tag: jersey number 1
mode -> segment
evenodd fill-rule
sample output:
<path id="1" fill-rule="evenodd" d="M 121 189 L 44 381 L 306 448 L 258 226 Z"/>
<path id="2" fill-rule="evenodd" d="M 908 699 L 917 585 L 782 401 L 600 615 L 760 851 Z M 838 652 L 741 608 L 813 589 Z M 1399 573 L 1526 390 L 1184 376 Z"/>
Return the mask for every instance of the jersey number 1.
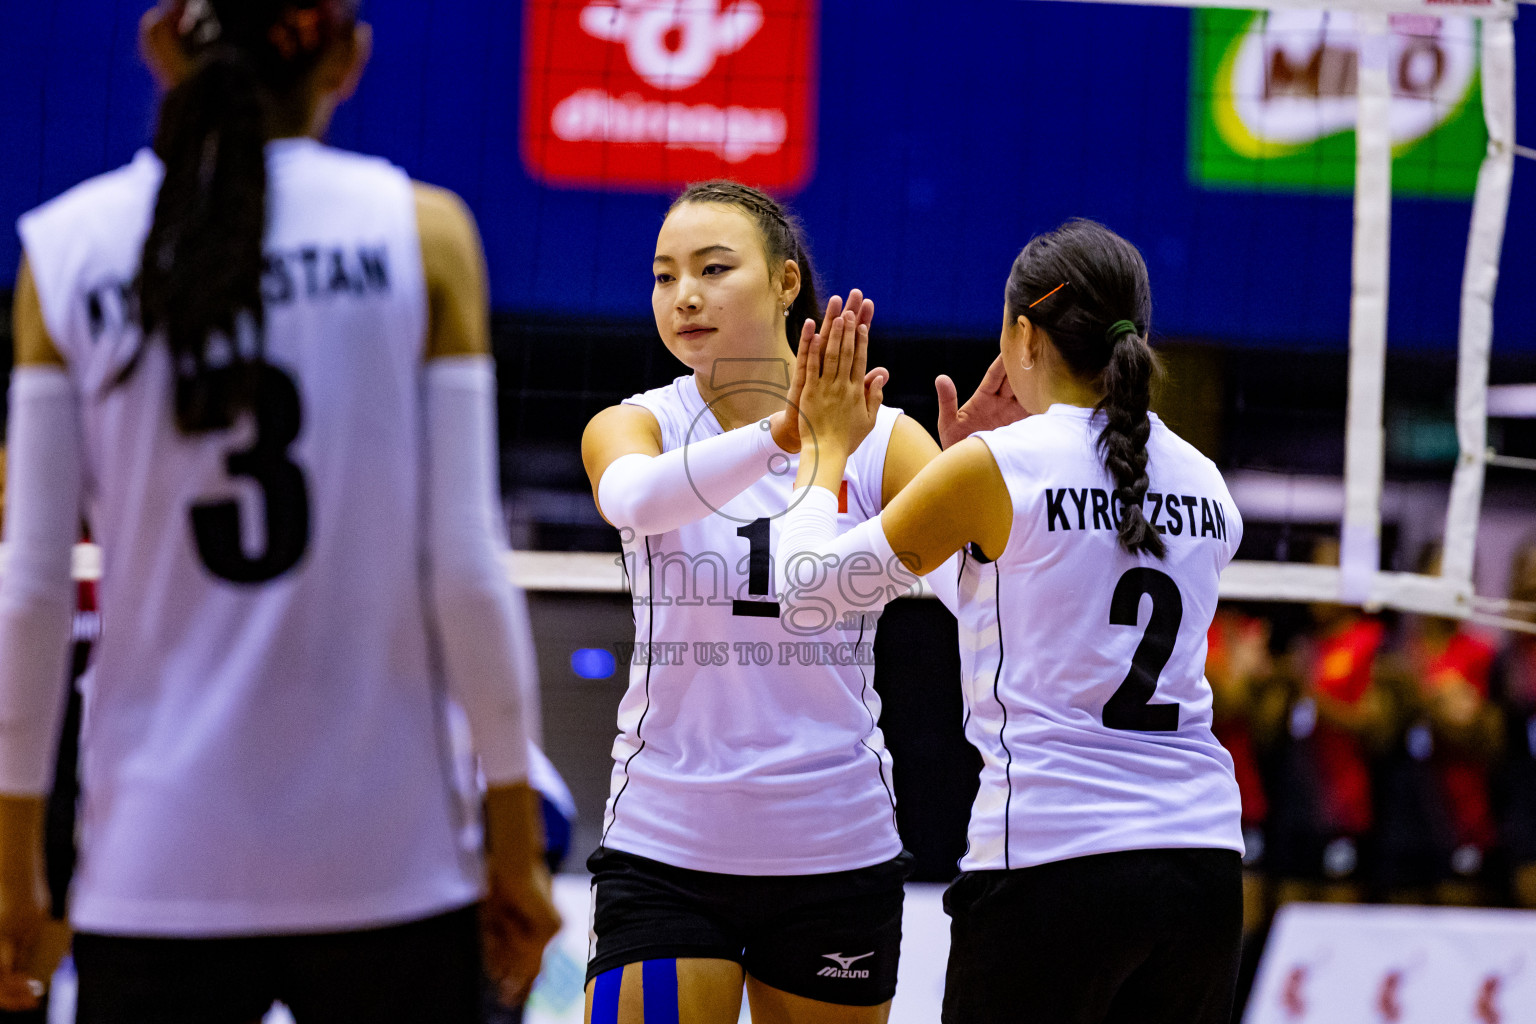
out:
<path id="1" fill-rule="evenodd" d="M 249 557 L 243 549 L 239 506 L 233 499 L 194 503 L 189 516 L 200 559 L 214 575 L 234 583 L 253 584 L 272 580 L 296 566 L 307 548 L 310 535 L 307 482 L 301 469 L 290 459 L 288 450 L 301 430 L 301 408 L 297 388 L 291 376 L 269 364 L 262 367 L 254 413 L 256 432 L 251 447 L 227 454 L 226 466 L 230 476 L 251 478 L 261 487 L 265 509 L 265 545 L 259 557 Z"/>
<path id="2" fill-rule="evenodd" d="M 1177 703 L 1151 704 L 1159 677 L 1173 651 L 1182 617 L 1182 597 L 1173 579 L 1161 571 L 1146 567 L 1137 567 L 1126 572 L 1119 581 L 1113 594 L 1110 613 L 1110 625 L 1137 626 L 1142 595 L 1152 597 L 1150 620 L 1133 656 L 1130 671 L 1102 710 L 1102 722 L 1106 728 L 1131 731 L 1172 732 L 1179 728 L 1179 707 Z"/>
<path id="3" fill-rule="evenodd" d="M 748 595 L 767 596 L 769 592 L 769 580 L 771 560 L 770 541 L 770 520 L 765 516 L 737 529 L 737 535 L 748 540 Z M 780 616 L 780 604 L 775 601 L 755 601 L 732 599 L 732 614 L 738 616 L 776 618 Z"/>

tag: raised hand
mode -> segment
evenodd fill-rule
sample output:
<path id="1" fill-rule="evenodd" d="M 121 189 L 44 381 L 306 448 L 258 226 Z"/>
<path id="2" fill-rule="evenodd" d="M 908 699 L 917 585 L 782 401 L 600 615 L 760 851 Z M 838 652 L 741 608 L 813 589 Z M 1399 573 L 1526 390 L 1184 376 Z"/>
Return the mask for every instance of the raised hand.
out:
<path id="1" fill-rule="evenodd" d="M 829 452 L 851 453 L 872 430 L 883 398 L 883 386 L 889 375 L 885 368 L 867 369 L 868 325 L 850 308 L 833 321 L 825 333 L 813 336 L 810 342 L 799 403 L 803 421 L 802 430 L 808 441 Z"/>
<path id="2" fill-rule="evenodd" d="M 832 324 L 846 312 L 855 313 L 858 323 L 867 328 L 873 323 L 874 302 L 864 297 L 860 289 L 852 289 L 845 307 L 842 297 L 835 295 L 829 300 L 821 329 L 817 331 L 814 321 L 808 318 L 802 326 L 801 335 L 796 354 L 796 363 L 786 398 L 786 408 L 770 417 L 774 441 L 786 452 L 799 452 L 801 444 L 798 411 L 800 395 L 804 385 L 806 361 L 814 339 L 825 337 Z"/>
<path id="3" fill-rule="evenodd" d="M 1018 403 L 1009 383 L 1003 361 L 1000 354 L 991 364 L 975 392 L 964 406 L 957 408 L 957 390 L 949 375 L 940 375 L 935 382 L 939 406 L 938 431 L 941 446 L 947 449 L 975 432 L 999 428 L 1030 415 Z"/>

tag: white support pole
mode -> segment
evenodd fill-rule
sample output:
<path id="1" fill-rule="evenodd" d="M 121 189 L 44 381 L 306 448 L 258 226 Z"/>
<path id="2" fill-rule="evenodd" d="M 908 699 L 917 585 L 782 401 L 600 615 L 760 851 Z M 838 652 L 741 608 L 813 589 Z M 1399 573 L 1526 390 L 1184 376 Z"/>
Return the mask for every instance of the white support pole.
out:
<path id="1" fill-rule="evenodd" d="M 1481 78 L 1484 113 L 1489 137 L 1475 192 L 1461 294 L 1456 421 L 1460 453 L 1453 477 L 1445 530 L 1441 577 L 1456 588 L 1461 601 L 1470 602 L 1473 592 L 1473 572 L 1487 457 L 1487 385 L 1493 325 L 1492 313 L 1514 168 L 1514 43 L 1511 23 L 1500 20 L 1481 23 Z"/>
<path id="2" fill-rule="evenodd" d="M 1368 602 L 1379 563 L 1384 436 L 1383 409 L 1391 203 L 1390 81 L 1388 72 L 1389 20 L 1385 13 L 1360 13 L 1357 18 L 1360 40 L 1358 72 L 1357 155 L 1349 341 L 1350 351 L 1348 408 L 1345 442 L 1345 507 L 1341 533 L 1339 597 L 1344 603 L 1360 604 Z"/>

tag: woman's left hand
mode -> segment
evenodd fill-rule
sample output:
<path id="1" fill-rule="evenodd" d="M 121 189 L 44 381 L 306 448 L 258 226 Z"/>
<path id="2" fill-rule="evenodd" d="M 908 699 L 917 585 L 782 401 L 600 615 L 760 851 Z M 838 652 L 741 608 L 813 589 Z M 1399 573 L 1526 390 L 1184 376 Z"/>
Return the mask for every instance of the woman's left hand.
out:
<path id="1" fill-rule="evenodd" d="M 883 387 L 889 373 L 883 367 L 866 371 L 869 330 L 853 310 L 848 310 L 832 322 L 829 330 L 812 338 L 806 366 L 805 380 L 799 401 L 803 444 L 828 452 L 834 449 L 845 456 L 853 451 L 873 429 L 883 397 Z"/>
<path id="2" fill-rule="evenodd" d="M 774 440 L 783 451 L 799 453 L 801 444 L 799 431 L 800 417 L 798 413 L 800 394 L 803 388 L 807 358 L 811 350 L 813 339 L 825 336 L 835 321 L 846 311 L 857 316 L 857 322 L 867 329 L 872 323 L 875 304 L 856 288 L 850 291 L 846 307 L 840 295 L 830 297 L 819 333 L 814 320 L 808 318 L 803 325 L 785 408 L 772 414 L 770 421 Z"/>
<path id="3" fill-rule="evenodd" d="M 935 382 L 939 408 L 938 423 L 939 440 L 942 447 L 948 449 L 975 432 L 997 429 L 1029 415 L 1017 401 L 1006 374 L 1005 364 L 1000 354 L 990 366 L 973 395 L 963 406 L 957 406 L 957 388 L 949 375 L 940 375 Z"/>

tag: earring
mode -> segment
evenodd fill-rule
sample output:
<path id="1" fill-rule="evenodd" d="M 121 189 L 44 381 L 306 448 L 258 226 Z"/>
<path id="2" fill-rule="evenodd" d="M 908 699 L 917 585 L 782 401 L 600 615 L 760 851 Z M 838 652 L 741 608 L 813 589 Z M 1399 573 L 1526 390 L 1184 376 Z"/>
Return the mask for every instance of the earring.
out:
<path id="1" fill-rule="evenodd" d="M 787 303 L 781 303 L 781 305 L 783 316 L 787 318 L 789 314 L 788 306 Z"/>
<path id="2" fill-rule="evenodd" d="M 1033 369 L 1033 361 L 1027 365 L 1021 364 L 1021 369 L 1027 371 Z"/>

